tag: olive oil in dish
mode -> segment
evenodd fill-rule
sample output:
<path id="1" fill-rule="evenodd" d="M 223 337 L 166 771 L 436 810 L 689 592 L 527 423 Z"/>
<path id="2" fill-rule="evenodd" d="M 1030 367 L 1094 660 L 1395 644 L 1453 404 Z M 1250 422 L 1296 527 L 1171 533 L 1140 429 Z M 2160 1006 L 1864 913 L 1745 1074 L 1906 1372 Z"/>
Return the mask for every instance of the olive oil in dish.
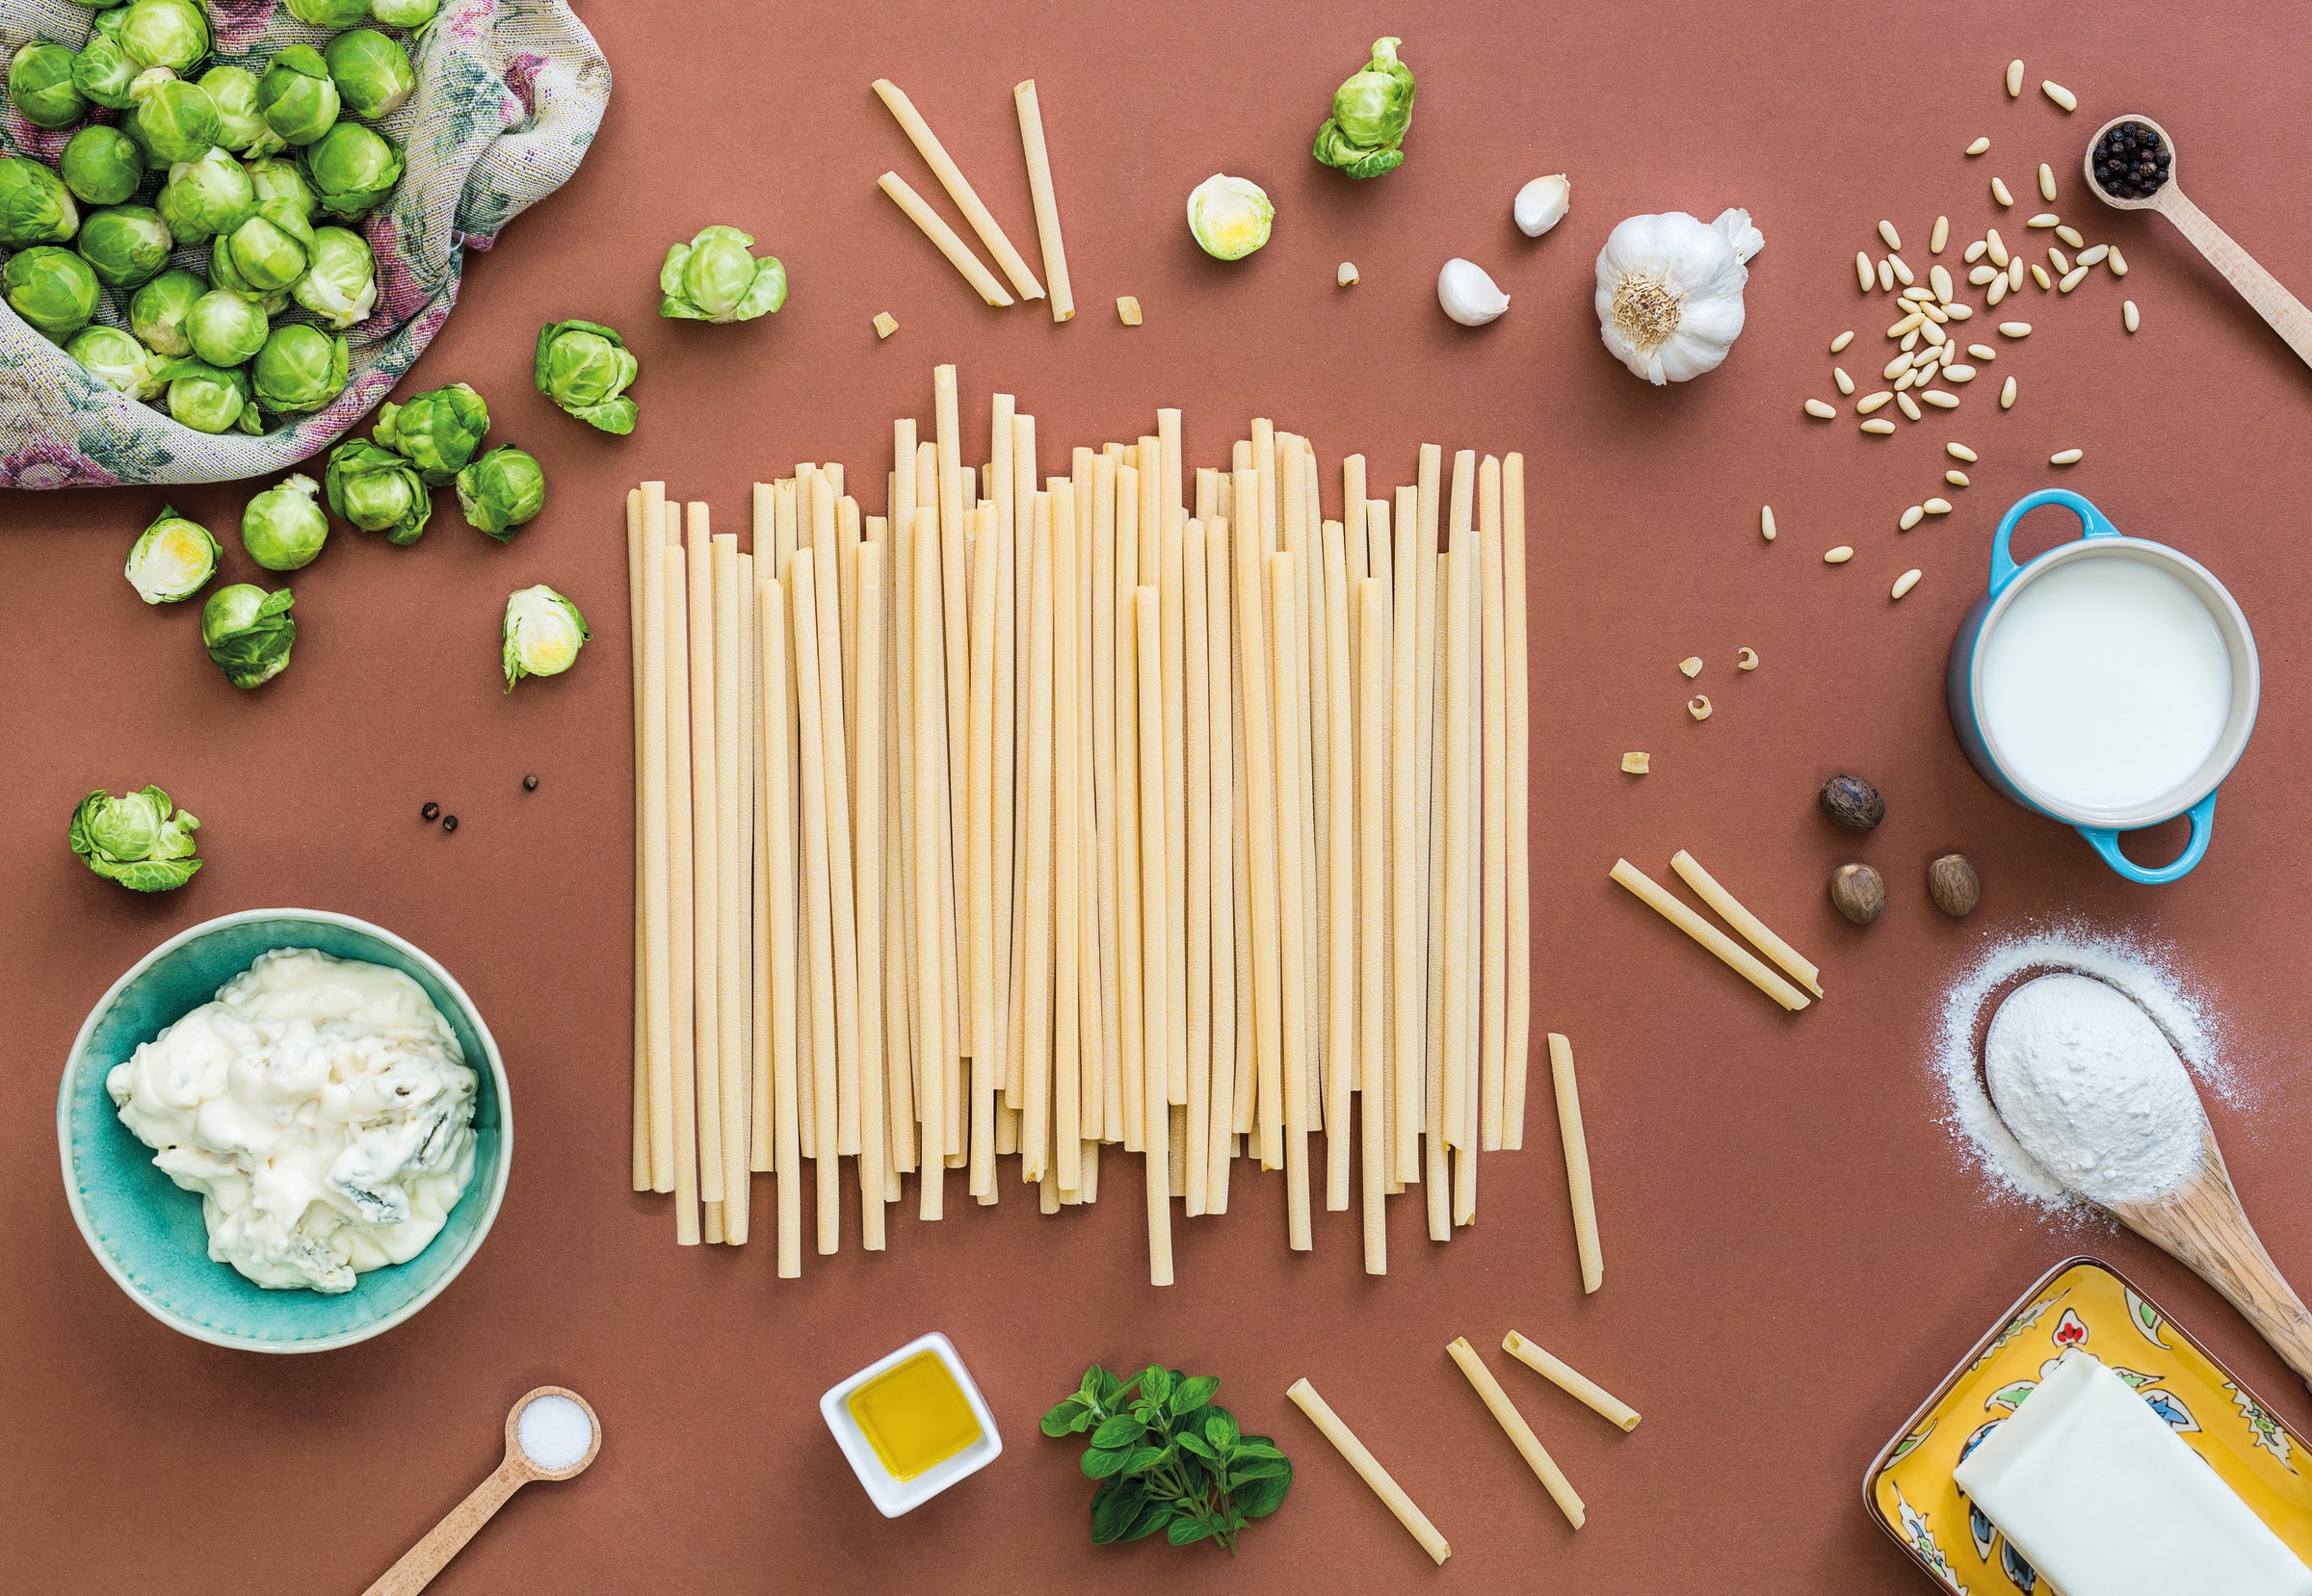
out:
<path id="1" fill-rule="evenodd" d="M 903 1361 L 849 1394 L 847 1408 L 885 1471 L 897 1481 L 909 1482 L 969 1447 L 983 1433 L 967 1397 L 937 1353 L 928 1349 Z"/>

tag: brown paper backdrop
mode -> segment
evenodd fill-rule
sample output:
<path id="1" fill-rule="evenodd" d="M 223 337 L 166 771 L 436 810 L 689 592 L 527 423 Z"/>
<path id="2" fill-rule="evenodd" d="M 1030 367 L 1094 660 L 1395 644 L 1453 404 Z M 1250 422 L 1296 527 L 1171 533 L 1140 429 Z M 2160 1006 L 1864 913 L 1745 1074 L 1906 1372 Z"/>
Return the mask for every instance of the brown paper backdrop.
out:
<path id="1" fill-rule="evenodd" d="M 2220 1012 L 2258 1101 L 2214 1118 L 2272 1252 L 2312 1279 L 2300 1074 L 2307 687 L 2302 650 L 2308 374 L 2163 223 L 2083 202 L 2077 153 L 2104 115 L 2144 108 L 2180 139 L 2190 192 L 2280 274 L 2312 288 L 2296 140 L 2307 28 L 2255 4 L 2204 5 L 2187 21 L 2059 6 L 589 6 L 617 79 L 599 143 L 575 181 L 470 264 L 463 304 L 406 387 L 469 380 L 551 477 L 548 513 L 505 549 L 462 527 L 449 495 L 412 551 L 340 528 L 298 589 L 296 664 L 262 693 L 236 693 L 200 658 L 193 613 L 136 604 L 118 567 L 160 492 L 16 496 L 0 503 L 5 653 L 0 1189 L 0 1564 L 23 1592 L 359 1590 L 493 1465 L 508 1401 L 549 1379 L 588 1394 L 608 1436 L 587 1478 L 522 1495 L 436 1584 L 439 1591 L 1242 1589 L 1921 1590 L 1856 1501 L 1864 1463 L 1996 1313 L 2050 1262 L 2083 1247 L 2117 1259 L 2301 1426 L 2304 1392 L 2212 1294 L 2131 1239 L 1991 1206 L 1953 1152 L 1922 1058 L 1936 994 L 1956 960 L 2027 921 L 2065 915 L 2163 939 Z M 1016 1187 L 933 1228 L 896 1217 L 887 1256 L 810 1257 L 801 1284 L 774 1281 L 771 1249 L 677 1251 L 666 1202 L 627 1191 L 630 775 L 620 492 L 649 474 L 741 524 L 750 479 L 841 458 L 874 509 L 895 412 L 930 418 L 930 366 L 954 359 L 977 453 L 994 386 L 1038 416 L 1045 466 L 1182 405 L 1191 462 L 1217 462 L 1256 413 L 1318 440 L 1333 504 L 1343 451 L 1367 452 L 1376 491 L 1408 477 L 1418 442 L 1527 452 L 1532 487 L 1537 1024 L 1577 1040 L 1604 1232 L 1607 1286 L 1580 1295 L 1547 1089 L 1534 1093 L 1527 1152 L 1486 1160 L 1480 1224 L 1432 1248 L 1416 1200 L 1394 1205 L 1390 1276 L 1361 1275 L 1355 1216 L 1319 1214 L 1313 1255 L 1287 1253 L 1278 1181 L 1238 1173 L 1228 1220 L 1178 1224 L 1179 1286 L 1149 1290 L 1133 1176 L 1092 1211 L 1041 1219 Z M 200 1347 L 147 1319 L 99 1273 L 66 1215 L 49 1121 L 61 1060 L 89 1005 L 168 932 L 218 912 L 276 903 L 348 910 L 412 936 L 467 984 L 508 1054 L 521 1150 L 495 1234 L 455 1287 L 411 1324 L 356 1350 L 279 1361 Z M 2233 584 L 2260 630 L 2265 705 L 2203 868 L 2167 890 L 2122 885 L 2072 836 L 1996 798 L 1963 764 L 1941 709 L 1941 664 L 2001 510 L 2076 443 L 2088 460 L 2064 477 L 2128 530 L 2174 540 Z M 1798 412 L 1830 386 L 1825 341 L 1852 326 L 1852 371 L 1876 370 L 1886 301 L 1856 296 L 1850 260 L 1888 214 L 1918 262 L 1934 213 L 1973 237 L 1995 171 L 2026 198 L 2044 157 L 2092 235 L 2124 243 L 2144 328 L 2127 340 L 2108 275 L 2061 304 L 2023 295 L 2039 333 L 2001 353 L 1959 411 L 1877 443 Z M 1154 1357 L 1222 1376 L 1222 1399 L 1294 1452 L 1299 1482 L 1242 1555 L 1086 1543 L 1087 1482 L 1034 1421 L 1094 1360 Z M 1651 390 L 1600 353 L 1590 300 L 1593 252 L 1626 213 L 1747 205 L 1766 234 L 1733 358 L 1691 386 Z M 907 87 L 1024 249 L 1035 242 L 1009 87 L 1038 78 L 1082 311 L 1074 325 L 982 307 L 872 186 L 886 166 L 935 191 L 866 87 L 880 72 Z M 994 1469 L 897 1524 L 876 1517 L 813 1410 L 831 1381 L 928 1327 L 949 1331 L 990 1395 L 1010 1450 Z M 1685 845 L 1823 964 L 1828 1001 L 1785 1018 L 1605 880 L 1617 852 L 1659 874 Z M 146 902 L 94 880 L 63 846 L 79 794 L 152 781 L 199 814 L 208 867 L 185 891 Z M 1331 89 L 1381 31 L 1401 32 L 1422 87 L 1407 167 L 1364 187 L 1314 167 L 1305 148 Z M 794 301 L 776 319 L 724 329 L 657 320 L 653 278 L 670 240 L 736 222 L 790 265 Z M 555 412 L 528 382 L 536 326 L 572 314 L 619 325 L 642 354 L 639 433 L 610 440 Z M 500 695 L 496 616 L 508 589 L 545 579 L 582 604 L 597 637 L 573 674 Z M 1281 1395 L 1309 1374 L 1453 1539 L 1438 1575 Z M 1572 1535 L 1442 1352 L 1455 1334 L 1479 1343 L 1590 1503 L 1590 1528 Z M 1241 266 L 1202 258 L 1181 225 L 1186 191 L 1216 168 L 1263 181 L 1281 214 L 1273 246 Z M 1625 1438 L 1490 1351 L 1512 1324 L 1564 1354 L 1647 1414 Z M 1488 264 L 1515 303 L 1474 333 L 1437 314 L 1432 276 L 1456 252 Z M 1838 767 L 1879 781 L 1890 819 L 1854 844 L 1813 812 L 1814 786 Z M 1887 874 L 1894 904 L 1867 933 L 1834 918 L 1822 880 L 1857 855 Z M 1984 454 L 1954 515 L 1899 538 L 1896 511 L 1935 489 L 1951 434 Z M 1984 904 L 1961 926 L 1926 903 L 1923 866 L 1951 847 L 1979 861 Z M 1556 170 L 1573 173 L 1572 217 L 1538 244 L 1510 226 L 1512 192 Z M 2013 55 L 2079 92 L 2078 116 L 1998 87 Z M 172 495 L 235 545 L 242 487 Z M 1673 663 L 1693 652 L 1719 712 L 1695 725 Z M 2011 370 L 2024 400 L 2002 416 L 1986 388 Z M 455 837 L 417 821 L 427 799 L 462 817 Z M 1896 607 L 1886 585 L 1912 563 L 1927 579 Z"/>

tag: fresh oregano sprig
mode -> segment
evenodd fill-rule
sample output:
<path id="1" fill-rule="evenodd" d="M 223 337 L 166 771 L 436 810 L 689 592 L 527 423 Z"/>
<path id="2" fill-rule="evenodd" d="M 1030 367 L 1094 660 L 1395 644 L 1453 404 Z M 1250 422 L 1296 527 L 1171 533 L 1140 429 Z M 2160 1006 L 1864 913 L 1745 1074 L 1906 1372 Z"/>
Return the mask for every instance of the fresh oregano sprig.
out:
<path id="1" fill-rule="evenodd" d="M 1234 1557 L 1239 1534 L 1249 1522 L 1274 1512 L 1290 1487 L 1293 1466 L 1269 1436 L 1242 1434 L 1231 1413 L 1212 1401 L 1220 1380 L 1152 1366 L 1127 1380 L 1096 1364 L 1088 1369 L 1078 1391 L 1053 1407 L 1040 1422 L 1046 1436 L 1090 1435 L 1081 1471 L 1100 1483 L 1090 1504 L 1094 1544 L 1141 1539 L 1162 1530 L 1175 1546 L 1212 1538 Z"/>

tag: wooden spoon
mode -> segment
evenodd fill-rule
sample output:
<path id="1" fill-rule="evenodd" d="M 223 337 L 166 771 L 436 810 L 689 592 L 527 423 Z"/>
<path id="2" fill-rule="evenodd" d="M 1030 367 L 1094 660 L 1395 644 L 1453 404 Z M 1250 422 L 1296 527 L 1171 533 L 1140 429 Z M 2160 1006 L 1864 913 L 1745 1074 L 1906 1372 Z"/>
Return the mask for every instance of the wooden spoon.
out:
<path id="1" fill-rule="evenodd" d="M 574 1392 L 556 1386 L 541 1386 L 522 1396 L 510 1410 L 505 1426 L 506 1450 L 502 1464 L 371 1586 L 363 1596 L 416 1596 L 520 1487 L 535 1480 L 557 1481 L 576 1477 L 593 1462 L 601 1444 L 601 1425 L 591 1406 Z M 556 1471 L 543 1468 L 524 1452 L 519 1436 L 519 1421 L 524 1411 L 534 1400 L 546 1396 L 564 1397 L 583 1408 L 593 1429 L 588 1448 L 575 1463 Z"/>
<path id="2" fill-rule="evenodd" d="M 2308 365 L 2312 365 L 2312 313 L 2188 197 L 2180 187 L 2180 152 L 2168 132 L 2147 117 L 2131 113 L 2111 119 L 2091 135 L 2082 168 L 2089 190 L 2109 205 L 2121 210 L 2154 210 L 2168 219 Z M 2158 132 L 2171 158 L 2167 181 L 2148 198 L 2122 198 L 2108 193 L 2096 179 L 2093 170 L 2094 151 L 2106 131 L 2121 122 L 2138 122 Z"/>

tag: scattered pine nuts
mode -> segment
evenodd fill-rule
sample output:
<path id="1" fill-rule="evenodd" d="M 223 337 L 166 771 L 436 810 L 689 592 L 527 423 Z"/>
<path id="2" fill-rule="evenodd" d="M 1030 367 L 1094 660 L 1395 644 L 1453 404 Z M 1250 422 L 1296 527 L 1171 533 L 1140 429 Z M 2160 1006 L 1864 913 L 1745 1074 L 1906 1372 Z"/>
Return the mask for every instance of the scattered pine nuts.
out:
<path id="1" fill-rule="evenodd" d="M 2003 410 L 2011 409 L 2017 395 L 2017 382 L 2015 377 L 2010 376 L 2005 379 L 2000 398 L 2000 406 Z"/>
<path id="2" fill-rule="evenodd" d="M 1702 721 L 1709 719 L 1713 711 L 1712 702 L 1706 694 L 1698 694 L 1688 701 L 1687 708 L 1689 714 L 1695 721 Z"/>
<path id="3" fill-rule="evenodd" d="M 1135 296 L 1118 296 L 1117 306 L 1121 325 L 1135 327 L 1143 324 L 1142 306 Z"/>
<path id="4" fill-rule="evenodd" d="M 1878 223 L 1877 230 L 1890 251 L 1900 251 L 1902 246 L 1899 233 L 1890 220 L 1881 219 Z"/>
<path id="5" fill-rule="evenodd" d="M 898 329 L 898 322 L 887 312 L 880 312 L 873 318 L 873 325 L 879 339 L 886 339 Z"/>
<path id="6" fill-rule="evenodd" d="M 1964 444 L 1954 441 L 1946 444 L 1946 452 L 1950 457 L 1970 463 L 1978 462 L 1979 457 L 1974 450 Z"/>
<path id="7" fill-rule="evenodd" d="M 1858 251 L 1855 260 L 1858 282 L 1861 290 L 1866 293 L 1870 292 L 1875 285 L 1876 277 L 1868 252 Z"/>
<path id="8" fill-rule="evenodd" d="M 1834 382 L 1843 396 L 1851 396 L 1855 389 L 1852 379 L 1842 368 L 1834 367 L 1833 372 Z"/>
<path id="9" fill-rule="evenodd" d="M 1882 417 L 1874 417 L 1859 424 L 1859 430 L 1866 433 L 1882 436 L 1891 434 L 1895 430 L 1894 423 Z"/>
<path id="10" fill-rule="evenodd" d="M 2013 205 L 2013 196 L 2002 178 L 1995 176 L 1989 182 L 1990 193 L 1997 203 L 2005 208 Z"/>
<path id="11" fill-rule="evenodd" d="M 1956 487 L 1964 488 L 1971 485 L 1971 481 L 1966 473 L 1956 468 L 1946 470 L 1944 475 L 1946 483 Z"/>
<path id="12" fill-rule="evenodd" d="M 1353 263 L 1343 260 L 1336 270 L 1336 285 L 1344 287 L 1356 284 L 1359 280 L 1359 274 Z"/>
<path id="13" fill-rule="evenodd" d="M 2040 87 L 2046 96 L 2067 113 L 2074 112 L 2078 104 L 2076 95 L 2065 87 L 2051 80 L 2042 80 Z"/>
<path id="14" fill-rule="evenodd" d="M 1970 265 L 1980 261 L 1987 249 L 1987 240 L 1978 239 L 1967 246 L 1962 256 L 1963 260 Z"/>
<path id="15" fill-rule="evenodd" d="M 1678 663 L 1678 668 L 1684 676 L 1691 679 L 1697 675 L 1703 667 L 1704 663 L 1699 656 L 1690 656 Z"/>
<path id="16" fill-rule="evenodd" d="M 2056 178 L 2049 163 L 2041 162 L 2038 167 L 2037 179 L 2039 191 L 2043 198 L 2052 204 L 2057 198 Z"/>
<path id="17" fill-rule="evenodd" d="M 1914 505 L 1906 508 L 1900 515 L 1898 525 L 1900 531 L 1907 532 L 1919 524 L 1924 515 L 1923 506 Z"/>
<path id="18" fill-rule="evenodd" d="M 1973 367 L 1963 364 L 1954 364 L 1946 363 L 1943 374 L 1946 380 L 1954 384 L 1960 384 L 1972 380 L 1976 374 Z"/>
<path id="19" fill-rule="evenodd" d="M 1916 587 L 1924 573 L 1918 568 L 1912 568 L 1903 573 L 1895 582 L 1890 591 L 1890 599 L 1899 601 Z"/>
<path id="20" fill-rule="evenodd" d="M 1953 508 L 1948 500 L 1938 497 L 1931 497 L 1924 501 L 1922 508 L 1927 513 L 1932 515 L 1941 515 L 1950 513 Z"/>
<path id="21" fill-rule="evenodd" d="M 1826 552 L 1823 558 L 1825 563 L 1830 564 L 1843 564 L 1852 559 L 1854 551 L 1850 545 L 1838 545 Z"/>
<path id="22" fill-rule="evenodd" d="M 2004 269 L 2009 265 L 2010 255 L 2001 236 L 1996 228 L 1987 229 L 1984 241 L 1987 254 L 1993 266 Z"/>
<path id="23" fill-rule="evenodd" d="M 1915 422 L 1921 419 L 1922 413 L 1919 409 L 1916 402 L 1908 392 L 1896 392 L 1895 401 L 1898 406 L 1908 419 Z"/>
<path id="24" fill-rule="evenodd" d="M 2124 276 L 2127 273 L 2127 265 L 2118 246 L 2115 245 L 2111 248 L 2105 263 L 2115 276 Z"/>
<path id="25" fill-rule="evenodd" d="M 1877 263 L 1876 275 L 1880 292 L 1890 292 L 1894 284 L 1893 273 L 1888 260 L 1883 257 Z"/>
<path id="26" fill-rule="evenodd" d="M 2089 267 L 2075 267 L 2063 275 L 2058 286 L 2061 292 L 2067 295 L 2074 290 L 2089 273 Z"/>
<path id="27" fill-rule="evenodd" d="M 1743 671 L 1753 671 L 1758 667 L 1760 661 L 1755 650 L 1747 646 L 1738 648 L 1736 657 L 1737 668 Z"/>
<path id="28" fill-rule="evenodd" d="M 1915 280 L 1913 274 L 1898 253 L 1886 257 L 1886 265 L 1894 276 L 1906 286 L 1911 285 Z"/>
<path id="29" fill-rule="evenodd" d="M 1923 391 L 1921 396 L 1925 402 L 1940 408 L 1951 409 L 1958 407 L 1960 401 L 1957 396 L 1941 390 Z"/>
<path id="30" fill-rule="evenodd" d="M 1990 141 L 1987 136 L 1980 136 L 1966 146 L 1963 153 L 1970 157 L 1980 156 L 1990 149 Z"/>
<path id="31" fill-rule="evenodd" d="M 2126 331 L 2131 334 L 2138 330 L 2140 324 L 2139 312 L 2135 301 L 2129 300 L 2122 302 L 2122 321 Z"/>
<path id="32" fill-rule="evenodd" d="M 1804 404 L 1804 412 L 1810 416 L 1820 419 L 1829 419 L 1835 417 L 1837 413 L 1836 409 L 1827 403 L 1815 399 L 1808 399 Z"/>
<path id="33" fill-rule="evenodd" d="M 2061 219 L 2055 212 L 2042 212 L 2036 214 L 2027 220 L 2026 226 L 2030 228 L 2043 229 L 2052 228 L 2060 224 Z"/>
<path id="34" fill-rule="evenodd" d="M 1775 539 L 1777 529 L 1774 515 L 1770 506 L 1762 506 L 1760 513 L 1760 529 L 1763 540 L 1771 542 Z"/>
<path id="35" fill-rule="evenodd" d="M 1972 358 L 1984 363 L 1997 359 L 1997 352 L 1992 346 L 1976 343 L 1968 346 L 1967 352 Z"/>
<path id="36" fill-rule="evenodd" d="M 2098 244 L 2080 250 L 2075 259 L 2076 264 L 2089 267 L 2103 263 L 2111 251 L 2111 246 L 2103 244 Z"/>
<path id="37" fill-rule="evenodd" d="M 2059 238 L 2073 249 L 2078 249 L 2084 247 L 2084 237 L 2076 228 L 2067 223 L 2058 225 L 2055 230 Z"/>
<path id="38" fill-rule="evenodd" d="M 1930 253 L 1940 254 L 1947 244 L 1949 232 L 1949 220 L 1947 215 L 1938 215 L 1931 230 L 1930 245 Z"/>
<path id="39" fill-rule="evenodd" d="M 1892 401 L 1895 396 L 1891 391 L 1881 390 L 1873 393 L 1856 402 L 1855 412 L 1859 415 L 1870 415 Z"/>
<path id="40" fill-rule="evenodd" d="M 1999 324 L 1998 332 L 2007 337 L 2016 339 L 2028 337 L 2033 329 L 2030 323 L 2019 321 L 2010 321 Z"/>
<path id="41" fill-rule="evenodd" d="M 2066 466 L 2078 463 L 2084 458 L 2084 450 L 2075 447 L 2057 452 L 2050 457 L 2049 463 L 2053 466 Z"/>
<path id="42" fill-rule="evenodd" d="M 1986 265 L 1977 265 L 1969 272 L 1969 280 L 1972 285 L 1984 286 L 2004 275 L 1999 269 Z"/>
<path id="43" fill-rule="evenodd" d="M 1854 335 L 1852 329 L 1842 331 L 1829 344 L 1829 353 L 1835 354 L 1843 352 L 1852 342 Z"/>
<path id="44" fill-rule="evenodd" d="M 1641 751 L 1631 751 L 1623 753 L 1620 763 L 1620 768 L 1623 772 L 1642 776 L 1649 772 L 1650 765 L 1650 754 Z"/>
<path id="45" fill-rule="evenodd" d="M 2011 60 L 2006 69 L 2005 78 L 2006 91 L 2010 99 L 2018 97 L 2021 92 L 2024 72 L 2024 64 L 2021 59 Z"/>
<path id="46" fill-rule="evenodd" d="M 2053 282 L 2046 269 L 2035 263 L 2030 268 L 2030 274 L 2042 291 L 2046 291 L 2052 288 Z"/>

